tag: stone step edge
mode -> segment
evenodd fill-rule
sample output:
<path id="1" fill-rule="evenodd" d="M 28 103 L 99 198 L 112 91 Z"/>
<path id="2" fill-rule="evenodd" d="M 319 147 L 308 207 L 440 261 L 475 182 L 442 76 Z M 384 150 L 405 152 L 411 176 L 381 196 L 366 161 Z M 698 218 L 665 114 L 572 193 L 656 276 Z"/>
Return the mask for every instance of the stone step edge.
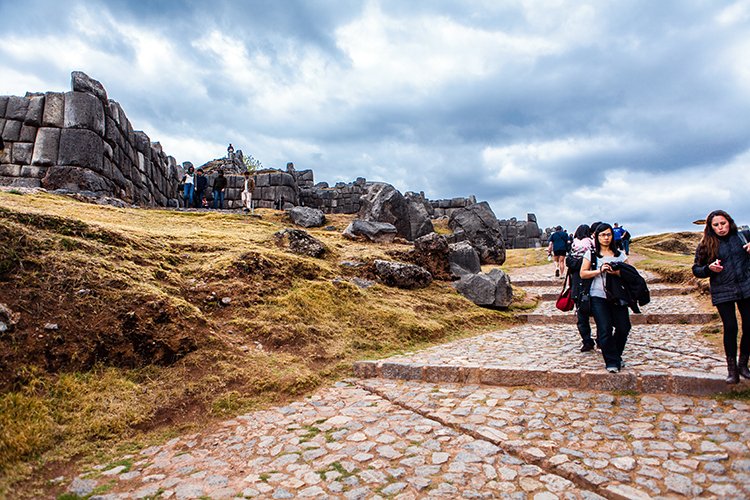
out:
<path id="1" fill-rule="evenodd" d="M 573 369 L 559 369 L 555 370 L 488 367 L 412 364 L 378 361 L 358 361 L 353 364 L 354 375 L 362 379 L 379 378 L 439 383 L 480 384 L 496 386 L 533 386 L 549 388 L 560 388 L 603 391 L 633 391 L 646 394 L 657 394 L 661 393 L 697 396 L 707 396 L 726 392 L 731 388 L 725 383 L 724 376 L 699 372 L 690 372 L 628 371 L 612 374 L 605 371 L 584 371 Z"/>
<path id="2" fill-rule="evenodd" d="M 523 443 L 510 442 L 505 433 L 490 426 L 461 423 L 451 415 L 432 412 L 420 407 L 416 407 L 401 401 L 386 390 L 368 384 L 366 379 L 356 383 L 361 388 L 384 399 L 401 408 L 435 421 L 460 433 L 469 435 L 475 438 L 492 443 L 505 452 L 526 462 L 538 466 L 546 472 L 561 476 L 571 481 L 581 489 L 591 491 L 605 498 L 613 500 L 631 500 L 637 498 L 650 498 L 647 492 L 632 486 L 598 476 L 574 461 L 559 463 L 552 461 L 543 450 Z"/>
<path id="3" fill-rule="evenodd" d="M 680 324 L 691 325 L 702 325 L 719 320 L 717 313 L 679 313 L 677 314 L 629 314 L 631 324 L 636 325 Z M 522 322 L 529 324 L 575 324 L 577 320 L 574 312 L 550 315 L 538 314 L 516 314 L 515 317 Z"/>
<path id="4" fill-rule="evenodd" d="M 691 288 L 686 287 L 682 288 L 663 288 L 651 290 L 650 293 L 650 297 L 667 296 L 688 295 L 696 291 Z M 558 298 L 561 286 L 558 286 L 556 292 L 545 292 L 539 295 L 543 301 L 548 301 L 555 300 Z"/>
<path id="5" fill-rule="evenodd" d="M 538 287 L 553 286 L 562 287 L 563 280 L 559 278 L 528 280 L 522 279 L 514 280 L 511 275 L 511 286 L 520 287 L 527 287 L 531 286 Z M 661 278 L 647 278 L 646 281 L 648 284 L 659 283 L 665 283 Z"/>

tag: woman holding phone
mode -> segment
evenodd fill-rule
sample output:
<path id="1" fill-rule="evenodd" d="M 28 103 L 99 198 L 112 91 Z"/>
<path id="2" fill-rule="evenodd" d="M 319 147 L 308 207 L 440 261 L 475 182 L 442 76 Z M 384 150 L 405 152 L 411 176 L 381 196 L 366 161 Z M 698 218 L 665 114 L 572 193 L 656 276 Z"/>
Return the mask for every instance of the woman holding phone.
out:
<path id="1" fill-rule="evenodd" d="M 750 254 L 750 231 L 739 231 L 734 221 L 728 213 L 722 210 L 716 210 L 707 215 L 703 237 L 696 250 L 694 264 L 692 268 L 693 274 L 699 278 L 708 278 L 712 303 L 717 309 L 723 324 L 723 342 L 727 365 L 728 375 L 726 380 L 727 384 L 738 384 L 740 375 L 749 380 L 748 360 L 750 356 Z M 742 334 L 739 351 L 739 362 L 737 358 L 737 347 L 738 325 L 735 308 L 739 310 L 742 321 Z"/>
<path id="2" fill-rule="evenodd" d="M 594 233 L 594 248 L 584 254 L 580 272 L 581 279 L 591 279 L 590 297 L 591 301 L 591 312 L 594 317 L 597 329 L 597 336 L 607 371 L 611 373 L 618 373 L 622 367 L 622 355 L 631 326 L 629 315 L 628 305 L 616 299 L 609 300 L 606 291 L 608 275 L 620 276 L 620 270 L 614 270 L 612 264 L 626 261 L 626 255 L 618 249 L 617 245 L 614 241 L 612 226 L 606 223 L 599 223 Z"/>

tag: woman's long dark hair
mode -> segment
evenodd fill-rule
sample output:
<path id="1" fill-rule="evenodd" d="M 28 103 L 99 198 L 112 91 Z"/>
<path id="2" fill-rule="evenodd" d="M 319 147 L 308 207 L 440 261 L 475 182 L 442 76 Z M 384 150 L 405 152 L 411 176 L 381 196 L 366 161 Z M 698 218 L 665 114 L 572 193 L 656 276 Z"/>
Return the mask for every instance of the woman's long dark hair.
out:
<path id="1" fill-rule="evenodd" d="M 706 218 L 706 224 L 703 236 L 698 246 L 698 253 L 700 262 L 706 264 L 713 261 L 718 258 L 719 244 L 719 238 L 714 231 L 712 227 L 712 219 L 717 216 L 723 216 L 729 222 L 730 230 L 728 235 L 732 235 L 737 233 L 738 229 L 734 220 L 725 210 L 713 210 Z"/>
<path id="2" fill-rule="evenodd" d="M 581 240 L 582 240 L 591 236 L 591 229 L 588 225 L 584 224 L 580 224 L 582 225 L 579 225 L 574 234 L 574 238 Z"/>
<path id="3" fill-rule="evenodd" d="M 599 234 L 607 230 L 613 231 L 613 229 L 611 225 L 607 223 L 601 222 L 597 227 L 594 234 L 594 238 L 596 255 L 599 258 L 603 258 L 601 251 L 600 243 L 598 238 Z M 618 249 L 613 237 L 610 241 L 609 247 L 613 252 L 615 257 L 619 257 L 621 251 Z"/>

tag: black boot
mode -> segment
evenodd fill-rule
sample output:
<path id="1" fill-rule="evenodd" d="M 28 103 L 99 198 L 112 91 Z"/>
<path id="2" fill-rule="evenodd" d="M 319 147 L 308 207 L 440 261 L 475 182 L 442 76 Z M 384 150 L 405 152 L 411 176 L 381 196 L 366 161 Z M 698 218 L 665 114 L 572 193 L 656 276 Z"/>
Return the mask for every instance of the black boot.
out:
<path id="1" fill-rule="evenodd" d="M 748 362 L 750 355 L 746 354 L 740 354 L 738 362 L 738 371 L 741 376 L 746 379 L 750 379 L 750 369 L 748 369 Z"/>
<path id="2" fill-rule="evenodd" d="M 727 357 L 726 359 L 727 363 L 728 375 L 726 379 L 727 384 L 739 384 L 739 376 L 736 358 L 732 357 Z"/>

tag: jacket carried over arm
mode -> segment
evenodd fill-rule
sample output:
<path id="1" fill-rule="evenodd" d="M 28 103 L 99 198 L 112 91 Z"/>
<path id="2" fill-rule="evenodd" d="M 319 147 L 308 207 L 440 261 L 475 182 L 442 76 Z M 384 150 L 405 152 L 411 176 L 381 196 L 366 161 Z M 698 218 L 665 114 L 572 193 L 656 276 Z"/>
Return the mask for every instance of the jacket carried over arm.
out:
<path id="1" fill-rule="evenodd" d="M 622 262 L 612 263 L 612 269 L 620 271 L 620 275 L 608 274 L 606 278 L 606 287 L 608 299 L 619 301 L 627 305 L 632 309 L 634 313 L 640 313 L 640 306 L 644 306 L 650 302 L 650 293 L 646 281 L 632 265 Z"/>
<path id="2" fill-rule="evenodd" d="M 744 243 L 739 235 L 735 233 L 719 239 L 719 252 L 718 257 L 724 269 L 718 273 L 713 272 L 708 267 L 710 263 L 700 250 L 700 245 L 696 252 L 692 270 L 695 277 L 702 278 L 709 278 L 710 292 L 713 305 L 750 298 L 750 256 L 743 247 Z M 750 231 L 742 231 L 746 241 L 750 241 Z"/>

